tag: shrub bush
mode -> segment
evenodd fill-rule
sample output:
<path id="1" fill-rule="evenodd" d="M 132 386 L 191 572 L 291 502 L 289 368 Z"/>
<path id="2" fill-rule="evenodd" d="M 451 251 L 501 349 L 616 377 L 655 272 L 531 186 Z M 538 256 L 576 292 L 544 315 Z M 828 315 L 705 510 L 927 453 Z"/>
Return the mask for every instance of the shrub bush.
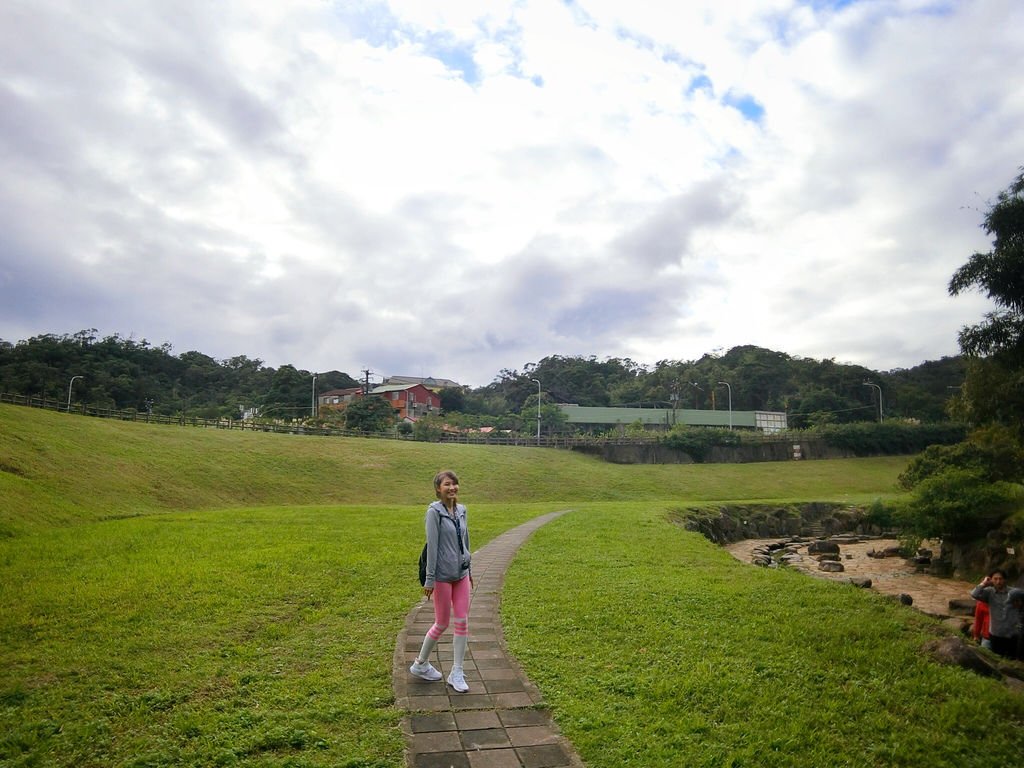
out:
<path id="1" fill-rule="evenodd" d="M 913 494 L 897 509 L 897 520 L 906 533 L 922 538 L 941 538 L 957 542 L 971 541 L 997 527 L 1017 509 L 1022 496 L 1020 487 L 1006 482 L 992 482 L 983 473 L 976 470 L 946 467 L 918 482 Z"/>
<path id="2" fill-rule="evenodd" d="M 950 423 L 938 424 L 916 424 L 896 421 L 879 424 L 862 422 L 851 424 L 823 426 L 812 431 L 834 447 L 845 449 L 859 456 L 915 454 L 934 444 L 947 445 L 964 440 L 967 432 L 962 425 Z"/>
<path id="3" fill-rule="evenodd" d="M 952 468 L 966 470 L 976 474 L 985 481 L 992 482 L 1003 481 L 1018 482 L 1024 479 L 1024 450 L 1015 440 L 1011 432 L 1003 427 L 989 427 L 973 433 L 967 441 L 949 445 L 931 445 L 911 461 L 907 469 L 899 476 L 899 483 L 903 488 L 912 489 L 925 480 Z"/>
<path id="4" fill-rule="evenodd" d="M 688 453 L 695 463 L 703 463 L 712 447 L 721 446 L 732 446 L 739 445 L 742 439 L 738 431 L 718 428 L 704 428 L 684 426 L 676 426 L 660 440 L 666 446 Z"/>

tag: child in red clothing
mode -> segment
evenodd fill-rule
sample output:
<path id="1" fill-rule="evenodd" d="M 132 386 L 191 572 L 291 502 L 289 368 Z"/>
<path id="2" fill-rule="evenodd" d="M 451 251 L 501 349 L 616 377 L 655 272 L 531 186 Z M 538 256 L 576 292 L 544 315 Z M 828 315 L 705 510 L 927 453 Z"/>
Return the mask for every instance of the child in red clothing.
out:
<path id="1" fill-rule="evenodd" d="M 982 647 L 991 648 L 991 644 L 989 631 L 990 615 L 988 603 L 978 600 L 976 603 L 972 628 L 972 634 L 974 638 Z"/>

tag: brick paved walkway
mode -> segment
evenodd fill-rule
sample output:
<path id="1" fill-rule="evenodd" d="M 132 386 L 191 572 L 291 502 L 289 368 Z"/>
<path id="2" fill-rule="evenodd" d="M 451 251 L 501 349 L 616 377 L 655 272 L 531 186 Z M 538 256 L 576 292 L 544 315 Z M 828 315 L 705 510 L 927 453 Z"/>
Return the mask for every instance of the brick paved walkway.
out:
<path id="1" fill-rule="evenodd" d="M 412 768 L 582 768 L 583 764 L 553 722 L 537 688 L 527 678 L 520 666 L 506 651 L 498 607 L 505 571 L 518 548 L 536 529 L 568 510 L 546 514 L 504 533 L 473 554 L 474 589 L 469 618 L 470 639 L 464 665 L 469 693 L 458 694 L 443 681 L 432 683 L 416 679 L 407 670 L 419 651 L 424 634 L 433 623 L 433 604 L 422 600 L 408 615 L 405 627 L 398 637 L 393 666 L 393 684 L 397 706 L 409 712 L 402 724 L 406 740 L 406 764 Z M 450 671 L 452 656 L 452 636 L 450 627 L 440 640 L 430 661 L 445 675 Z"/>

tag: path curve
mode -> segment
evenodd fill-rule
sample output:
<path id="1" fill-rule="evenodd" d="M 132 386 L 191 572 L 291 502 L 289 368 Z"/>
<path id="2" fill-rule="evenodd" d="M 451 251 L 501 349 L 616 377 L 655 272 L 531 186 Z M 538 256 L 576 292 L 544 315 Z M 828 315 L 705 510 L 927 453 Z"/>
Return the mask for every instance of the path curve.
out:
<path id="1" fill-rule="evenodd" d="M 431 683 L 414 678 L 407 670 L 420 649 L 423 636 L 433 623 L 433 605 L 423 600 L 411 610 L 398 637 L 393 662 L 393 687 L 397 706 L 408 713 L 402 720 L 406 765 L 415 768 L 582 768 L 583 763 L 554 723 L 540 693 L 507 650 L 500 620 L 500 594 L 506 570 L 517 550 L 535 530 L 570 510 L 562 510 L 537 517 L 500 535 L 473 554 L 474 588 L 469 617 L 470 638 L 464 668 L 470 691 L 464 695 L 455 692 L 443 682 Z M 441 638 L 430 661 L 447 676 L 452 660 L 452 637 L 449 629 Z"/>

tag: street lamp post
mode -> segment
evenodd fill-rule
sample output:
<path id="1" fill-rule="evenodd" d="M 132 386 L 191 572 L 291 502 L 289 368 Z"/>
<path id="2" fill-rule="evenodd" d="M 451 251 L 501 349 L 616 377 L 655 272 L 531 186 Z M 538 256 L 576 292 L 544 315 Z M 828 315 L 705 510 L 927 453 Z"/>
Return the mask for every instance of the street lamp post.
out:
<path id="1" fill-rule="evenodd" d="M 71 401 L 73 384 L 76 379 L 85 378 L 81 375 L 76 375 L 71 378 L 69 385 L 67 405 L 67 412 L 70 412 Z"/>
<path id="2" fill-rule="evenodd" d="M 537 429 L 536 433 L 537 445 L 540 446 L 541 434 L 541 382 L 537 379 L 530 379 L 537 384 L 538 388 L 537 413 Z"/>
<path id="3" fill-rule="evenodd" d="M 698 383 L 694 381 L 695 382 L 690 382 L 690 385 L 700 392 L 704 391 L 702 387 Z M 696 411 L 698 404 L 698 397 L 695 391 L 694 398 L 694 408 Z"/>
<path id="4" fill-rule="evenodd" d="M 722 381 L 716 382 L 721 385 L 725 385 L 728 390 L 729 423 L 729 429 L 731 430 L 733 427 L 732 404 L 731 386 L 728 382 Z"/>
<path id="5" fill-rule="evenodd" d="M 313 419 L 317 418 L 317 398 L 316 391 L 317 373 L 313 373 L 312 378 L 312 390 L 311 413 Z"/>
<path id="6" fill-rule="evenodd" d="M 864 386 L 872 387 L 878 391 L 878 419 L 879 423 L 883 423 L 883 410 L 882 391 L 880 386 L 869 381 L 865 381 Z"/>

